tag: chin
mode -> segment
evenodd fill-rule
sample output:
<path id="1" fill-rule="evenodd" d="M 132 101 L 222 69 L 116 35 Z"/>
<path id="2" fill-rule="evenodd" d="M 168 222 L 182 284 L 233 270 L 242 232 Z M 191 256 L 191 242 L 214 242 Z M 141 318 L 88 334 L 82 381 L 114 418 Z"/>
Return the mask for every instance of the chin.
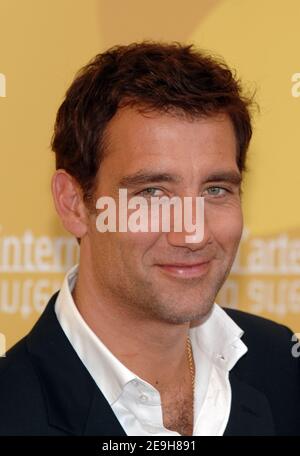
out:
<path id="1" fill-rule="evenodd" d="M 215 294 L 211 295 L 206 298 L 199 299 L 199 292 L 196 297 L 194 292 L 192 297 L 183 296 L 181 300 L 177 294 L 173 300 L 169 294 L 167 301 L 161 301 L 156 305 L 157 315 L 163 320 L 175 324 L 181 324 L 196 321 L 203 321 L 209 314 L 215 301 Z"/>
<path id="2" fill-rule="evenodd" d="M 167 315 L 163 316 L 159 319 L 168 323 L 176 325 L 179 325 L 187 323 L 193 323 L 193 326 L 199 324 L 204 321 L 209 313 L 209 310 L 208 312 L 202 313 L 203 312 L 198 313 L 200 312 L 193 313 L 195 312 L 180 314 L 173 314 L 171 313 Z"/>

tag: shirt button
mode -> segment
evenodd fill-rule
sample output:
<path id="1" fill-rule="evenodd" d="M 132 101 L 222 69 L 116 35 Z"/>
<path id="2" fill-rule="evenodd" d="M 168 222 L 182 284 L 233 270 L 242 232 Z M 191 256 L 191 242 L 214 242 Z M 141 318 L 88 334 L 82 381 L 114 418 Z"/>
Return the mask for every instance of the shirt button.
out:
<path id="1" fill-rule="evenodd" d="M 146 402 L 148 401 L 148 396 L 144 394 L 141 394 L 139 398 L 141 402 L 145 403 Z"/>

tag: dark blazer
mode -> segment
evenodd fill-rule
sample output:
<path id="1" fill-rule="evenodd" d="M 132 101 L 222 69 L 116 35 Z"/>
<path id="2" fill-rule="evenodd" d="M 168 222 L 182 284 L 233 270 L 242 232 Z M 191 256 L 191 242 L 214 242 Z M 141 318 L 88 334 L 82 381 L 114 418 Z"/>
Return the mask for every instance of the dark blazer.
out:
<path id="1" fill-rule="evenodd" d="M 56 317 L 54 306 L 57 293 L 50 300 L 44 312 L 29 334 L 9 350 L 6 357 L 0 359 L 0 435 L 77 435 L 126 436 L 125 432 L 105 398 L 82 363 L 66 337 Z M 230 416 L 225 435 L 300 435 L 300 383 L 299 360 L 291 355 L 291 333 L 285 326 L 239 311 L 226 309 L 231 318 L 245 331 L 243 339 L 249 350 L 238 362 L 229 375 L 232 388 L 232 404 Z"/>

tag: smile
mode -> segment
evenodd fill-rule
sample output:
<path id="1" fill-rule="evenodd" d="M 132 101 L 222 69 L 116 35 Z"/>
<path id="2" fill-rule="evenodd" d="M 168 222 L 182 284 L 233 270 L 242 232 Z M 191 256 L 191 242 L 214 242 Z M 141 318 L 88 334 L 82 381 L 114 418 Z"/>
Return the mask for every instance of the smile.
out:
<path id="1" fill-rule="evenodd" d="M 192 264 L 191 265 L 182 263 L 176 264 L 165 264 L 161 265 L 161 264 L 157 265 L 163 272 L 174 277 L 181 278 L 191 278 L 200 277 L 204 276 L 207 272 L 209 268 L 210 262 L 209 261 L 205 262 Z"/>

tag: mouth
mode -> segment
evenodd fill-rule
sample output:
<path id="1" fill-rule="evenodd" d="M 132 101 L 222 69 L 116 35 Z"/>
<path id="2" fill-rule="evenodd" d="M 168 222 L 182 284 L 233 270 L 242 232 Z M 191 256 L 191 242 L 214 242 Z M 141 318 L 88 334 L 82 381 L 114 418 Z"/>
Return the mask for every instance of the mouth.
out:
<path id="1" fill-rule="evenodd" d="M 199 278 L 205 275 L 208 271 L 210 264 L 210 260 L 205 262 L 190 264 L 181 263 L 167 264 L 157 264 L 161 271 L 168 275 L 170 275 L 174 277 L 187 279 L 188 278 Z"/>

